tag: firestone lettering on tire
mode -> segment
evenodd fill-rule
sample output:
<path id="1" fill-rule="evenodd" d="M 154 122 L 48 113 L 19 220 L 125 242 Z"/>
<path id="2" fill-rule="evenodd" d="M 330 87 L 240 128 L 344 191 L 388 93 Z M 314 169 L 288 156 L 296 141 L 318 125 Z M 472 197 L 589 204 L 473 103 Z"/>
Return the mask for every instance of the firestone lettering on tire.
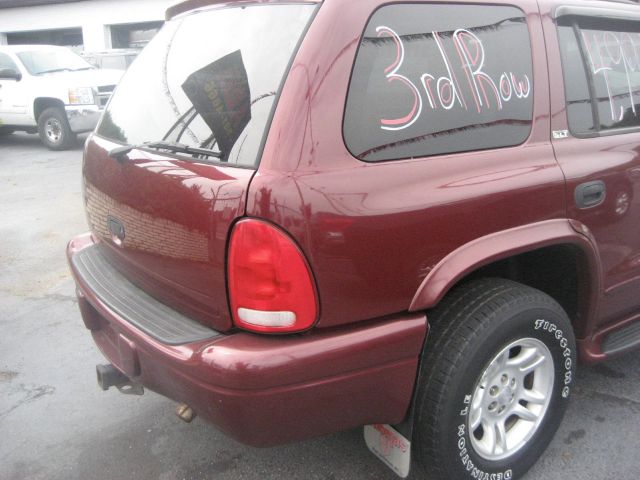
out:
<path id="1" fill-rule="evenodd" d="M 565 370 L 564 377 L 564 386 L 560 395 L 564 398 L 568 398 L 570 394 L 570 385 L 573 379 L 572 372 L 573 361 L 571 356 L 572 354 L 571 350 L 568 346 L 569 342 L 564 336 L 562 330 L 558 329 L 555 324 L 543 319 L 537 319 L 534 323 L 534 329 L 545 331 L 553 335 L 558 342 L 562 350 L 562 355 L 564 359 L 564 366 Z"/>

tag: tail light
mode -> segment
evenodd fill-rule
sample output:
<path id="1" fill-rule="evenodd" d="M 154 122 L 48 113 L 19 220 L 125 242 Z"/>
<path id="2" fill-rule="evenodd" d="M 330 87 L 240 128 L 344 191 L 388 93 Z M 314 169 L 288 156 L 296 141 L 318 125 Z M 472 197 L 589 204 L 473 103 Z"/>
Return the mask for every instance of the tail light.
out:
<path id="1" fill-rule="evenodd" d="M 246 219 L 237 223 L 231 234 L 228 259 L 228 281 L 230 302 L 234 323 L 239 327 L 252 331 L 273 333 L 302 331 L 311 327 L 315 322 L 318 311 L 317 295 L 311 271 L 302 252 L 289 236 L 276 227 L 266 222 L 254 219 Z"/>

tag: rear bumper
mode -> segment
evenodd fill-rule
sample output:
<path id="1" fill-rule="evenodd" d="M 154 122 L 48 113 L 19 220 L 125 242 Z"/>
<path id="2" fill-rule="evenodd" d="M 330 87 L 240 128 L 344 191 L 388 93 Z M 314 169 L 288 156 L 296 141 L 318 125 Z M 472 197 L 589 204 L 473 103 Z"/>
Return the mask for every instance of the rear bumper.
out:
<path id="1" fill-rule="evenodd" d="M 80 307 L 84 321 L 101 351 L 115 366 L 137 382 L 174 400 L 188 404 L 201 416 L 235 439 L 254 446 L 267 446 L 299 440 L 372 423 L 399 423 L 405 416 L 411 401 L 419 358 L 427 328 L 425 314 L 406 314 L 358 325 L 327 330 L 318 329 L 305 334 L 284 336 L 265 336 L 246 333 L 216 334 L 213 338 L 177 345 L 163 343 L 135 326 L 120 315 L 91 289 L 70 261 L 77 286 Z M 71 240 L 67 252 L 70 260 L 82 250 L 94 245 L 94 239 L 87 234 Z"/>

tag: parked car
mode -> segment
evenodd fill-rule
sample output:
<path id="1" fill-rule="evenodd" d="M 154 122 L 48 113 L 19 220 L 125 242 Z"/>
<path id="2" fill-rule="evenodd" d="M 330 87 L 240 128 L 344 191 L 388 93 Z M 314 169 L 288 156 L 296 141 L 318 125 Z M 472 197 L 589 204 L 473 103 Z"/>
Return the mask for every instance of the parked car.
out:
<path id="1" fill-rule="evenodd" d="M 411 453 L 433 479 L 519 479 L 544 452 L 565 413 L 574 385 L 577 359 L 594 364 L 640 345 L 639 301 L 640 261 L 638 183 L 640 179 L 640 16 L 637 5 L 593 0 L 532 0 L 423 3 L 409 0 L 270 2 L 189 1 L 169 9 L 167 23 L 129 69 L 86 147 L 84 158 L 85 201 L 91 232 L 72 239 L 67 250 L 84 322 L 110 364 L 97 367 L 101 387 L 140 393 L 146 387 L 182 403 L 178 414 L 187 421 L 196 413 L 239 441 L 256 446 L 275 445 L 364 425 L 367 445 L 402 477 L 408 474 Z"/>
<path id="2" fill-rule="evenodd" d="M 74 145 L 76 134 L 93 130 L 106 104 L 122 74 L 119 70 L 99 70 L 65 47 L 38 45 L 28 46 L 0 46 L 0 135 L 20 131 L 39 134 L 43 144 L 53 150 L 64 150 Z"/>
<path id="3" fill-rule="evenodd" d="M 81 55 L 86 61 L 98 68 L 102 68 L 124 70 L 128 68 L 139 53 L 141 49 L 113 49 L 111 50 L 96 52 L 82 52 Z"/>

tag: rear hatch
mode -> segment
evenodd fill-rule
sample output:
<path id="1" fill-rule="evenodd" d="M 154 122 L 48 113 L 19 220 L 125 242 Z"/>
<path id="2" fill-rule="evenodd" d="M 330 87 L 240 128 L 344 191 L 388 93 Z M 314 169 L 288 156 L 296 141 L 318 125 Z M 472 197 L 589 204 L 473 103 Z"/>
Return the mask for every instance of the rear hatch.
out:
<path id="1" fill-rule="evenodd" d="M 234 3 L 182 14 L 168 22 L 130 67 L 117 88 L 95 133 L 87 144 L 84 163 L 85 198 L 88 220 L 93 233 L 101 239 L 100 248 L 111 264 L 132 282 L 160 301 L 206 325 L 222 331 L 232 328 L 226 293 L 225 268 L 226 243 L 230 227 L 244 213 L 247 188 L 258 163 L 278 94 L 297 46 L 316 8 L 314 4 L 257 4 L 243 2 L 234 7 Z"/>

